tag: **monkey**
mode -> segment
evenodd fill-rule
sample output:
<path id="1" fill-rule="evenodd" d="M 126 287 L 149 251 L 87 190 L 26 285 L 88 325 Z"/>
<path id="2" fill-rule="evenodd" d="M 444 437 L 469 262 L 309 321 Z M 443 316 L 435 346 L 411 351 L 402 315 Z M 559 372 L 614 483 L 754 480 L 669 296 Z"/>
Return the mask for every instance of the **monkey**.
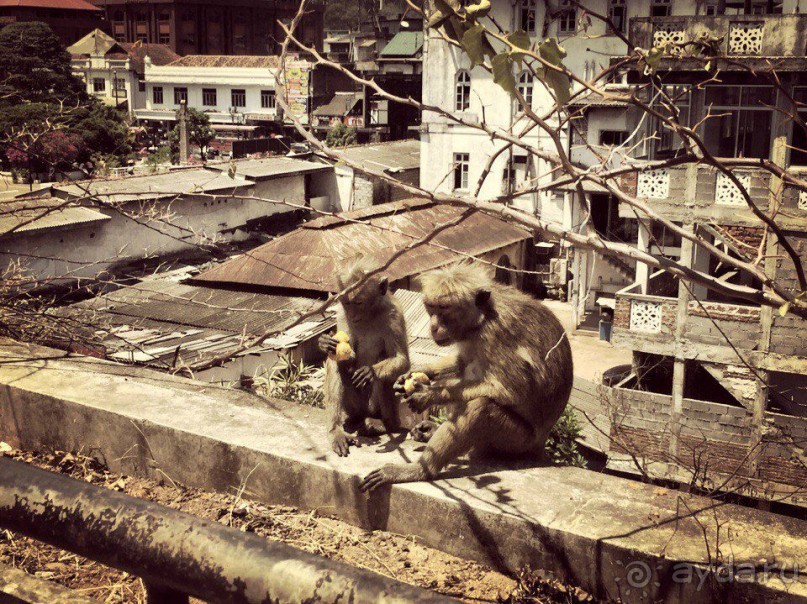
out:
<path id="1" fill-rule="evenodd" d="M 368 474 L 359 484 L 362 491 L 371 491 L 384 484 L 433 480 L 447 463 L 466 453 L 507 457 L 530 455 L 543 458 L 545 442 L 551 429 L 567 406 L 572 387 L 573 371 L 571 348 L 564 329 L 554 314 L 541 303 L 510 286 L 495 283 L 479 263 L 459 263 L 421 276 L 425 307 L 430 319 L 431 334 L 436 344 L 444 347 L 455 342 L 458 353 L 443 358 L 423 371 L 431 378 L 430 384 L 420 384 L 402 400 L 414 411 L 421 412 L 434 405 L 447 405 L 449 416 L 430 437 L 420 458 L 412 463 L 384 465 Z M 407 375 L 403 375 L 394 386 L 399 394 Z"/>
<path id="2" fill-rule="evenodd" d="M 346 332 L 355 357 L 347 362 L 337 362 L 333 357 L 338 342 L 327 333 L 319 338 L 319 348 L 330 356 L 326 359 L 325 403 L 329 416 L 329 444 L 340 458 L 349 455 L 349 445 L 358 445 L 357 439 L 349 434 L 355 432 L 366 435 L 378 434 L 368 420 L 372 418 L 381 419 L 385 430 L 390 433 L 400 430 L 397 400 L 394 395 L 393 386 L 397 378 L 409 370 L 409 356 L 405 318 L 400 303 L 389 290 L 388 278 L 372 274 L 359 286 L 343 296 L 337 309 L 337 329 Z M 364 279 L 372 268 L 360 257 L 336 277 L 340 292 Z"/>

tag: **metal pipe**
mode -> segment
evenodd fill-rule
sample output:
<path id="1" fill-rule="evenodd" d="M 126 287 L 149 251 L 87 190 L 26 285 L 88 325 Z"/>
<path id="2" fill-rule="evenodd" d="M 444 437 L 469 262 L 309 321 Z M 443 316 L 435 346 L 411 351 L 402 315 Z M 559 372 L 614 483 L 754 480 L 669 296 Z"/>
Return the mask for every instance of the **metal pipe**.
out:
<path id="1" fill-rule="evenodd" d="M 0 527 L 64 549 L 141 577 L 147 583 L 190 595 L 206 601 L 225 604 L 256 604 L 270 602 L 367 602 L 402 603 L 407 602 L 436 603 L 457 601 L 449 598 L 300 550 L 153 503 L 0 457 Z"/>

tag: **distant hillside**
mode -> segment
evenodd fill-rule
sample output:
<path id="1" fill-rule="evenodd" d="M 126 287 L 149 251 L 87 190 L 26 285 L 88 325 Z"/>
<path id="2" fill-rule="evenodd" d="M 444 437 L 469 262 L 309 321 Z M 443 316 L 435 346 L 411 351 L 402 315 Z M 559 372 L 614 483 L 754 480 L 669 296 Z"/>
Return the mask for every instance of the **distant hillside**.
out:
<path id="1" fill-rule="evenodd" d="M 357 29 L 358 22 L 371 22 L 377 16 L 393 17 L 402 13 L 407 5 L 405 0 L 348 0 L 321 0 L 325 4 L 324 23 L 326 29 Z M 383 8 L 379 10 L 379 3 L 383 4 Z"/>

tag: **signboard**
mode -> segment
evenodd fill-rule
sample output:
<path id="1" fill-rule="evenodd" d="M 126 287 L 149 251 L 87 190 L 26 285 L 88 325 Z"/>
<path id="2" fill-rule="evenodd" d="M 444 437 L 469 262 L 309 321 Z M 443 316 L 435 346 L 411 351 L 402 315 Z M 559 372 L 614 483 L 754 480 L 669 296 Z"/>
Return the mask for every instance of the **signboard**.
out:
<path id="1" fill-rule="evenodd" d="M 285 66 L 286 71 L 284 80 L 285 82 L 286 100 L 289 106 L 291 113 L 296 117 L 304 124 L 308 124 L 310 87 L 310 79 L 312 68 L 312 64 L 308 61 L 296 59 L 288 59 Z"/>

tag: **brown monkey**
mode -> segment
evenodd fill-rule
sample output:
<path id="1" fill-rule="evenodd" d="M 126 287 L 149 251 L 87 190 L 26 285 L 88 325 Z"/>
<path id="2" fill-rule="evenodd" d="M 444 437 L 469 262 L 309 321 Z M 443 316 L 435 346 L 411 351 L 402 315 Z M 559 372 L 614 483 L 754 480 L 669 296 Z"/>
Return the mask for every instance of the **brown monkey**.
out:
<path id="1" fill-rule="evenodd" d="M 347 433 L 373 434 L 367 419 L 380 418 L 387 433 L 401 429 L 397 403 L 393 390 L 394 380 L 409 370 L 408 344 L 404 314 L 397 299 L 389 292 L 387 279 L 373 275 L 357 288 L 344 295 L 337 310 L 337 329 L 348 334 L 356 358 L 346 362 L 337 362 L 333 357 L 337 342 L 331 335 L 323 335 L 319 341 L 319 348 L 330 355 L 326 362 L 325 403 L 330 415 L 329 441 L 333 450 L 340 456 L 348 456 L 350 444 L 357 444 L 356 439 Z M 371 270 L 364 261 L 358 260 L 337 277 L 339 288 L 343 290 L 357 283 Z"/>
<path id="2" fill-rule="evenodd" d="M 434 405 L 449 405 L 449 418 L 436 429 L 420 459 L 415 463 L 385 465 L 366 476 L 359 487 L 365 492 L 385 484 L 433 479 L 448 462 L 467 452 L 511 456 L 530 454 L 541 455 L 548 434 L 568 403 L 573 379 L 571 348 L 563 328 L 551 311 L 537 301 L 511 287 L 494 283 L 481 266 L 463 263 L 425 275 L 422 280 L 425 306 L 430 316 L 432 337 L 438 345 L 457 344 L 458 352 L 425 371 L 432 379 L 430 385 L 420 384 L 404 401 L 414 410 L 420 412 Z M 404 378 L 395 383 L 397 392 Z"/>

